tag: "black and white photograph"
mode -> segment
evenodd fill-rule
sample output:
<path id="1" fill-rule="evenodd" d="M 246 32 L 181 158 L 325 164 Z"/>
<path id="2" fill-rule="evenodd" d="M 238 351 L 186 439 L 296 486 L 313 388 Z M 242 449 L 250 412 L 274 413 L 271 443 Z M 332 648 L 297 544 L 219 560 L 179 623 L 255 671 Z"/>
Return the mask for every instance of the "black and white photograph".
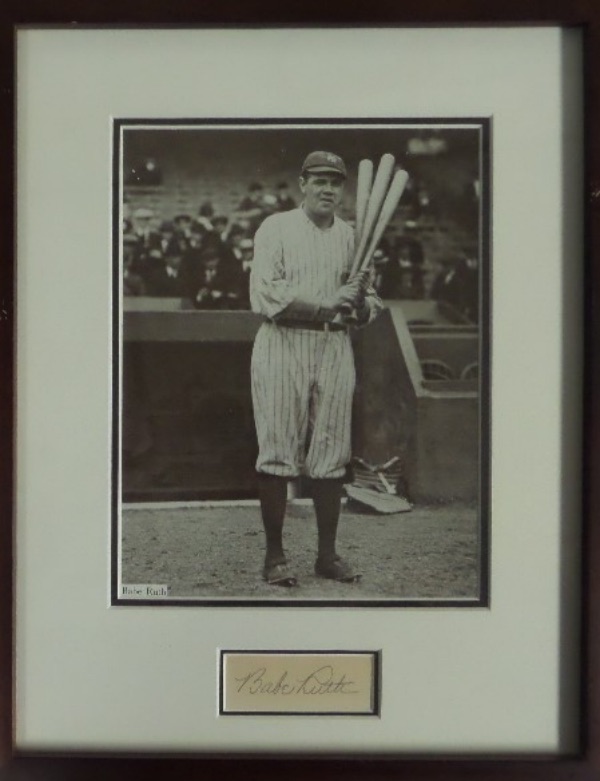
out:
<path id="1" fill-rule="evenodd" d="M 257 606 L 485 606 L 489 600 L 489 468 L 491 217 L 490 122 L 487 118 L 352 120 L 116 119 L 113 126 L 113 340 L 112 605 Z"/>

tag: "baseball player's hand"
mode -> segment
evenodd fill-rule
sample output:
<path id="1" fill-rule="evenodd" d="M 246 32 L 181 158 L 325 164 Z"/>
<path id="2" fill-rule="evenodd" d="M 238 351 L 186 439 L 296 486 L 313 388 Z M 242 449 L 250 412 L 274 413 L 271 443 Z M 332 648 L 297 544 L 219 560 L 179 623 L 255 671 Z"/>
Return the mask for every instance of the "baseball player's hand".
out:
<path id="1" fill-rule="evenodd" d="M 349 281 L 349 283 L 358 285 L 361 292 L 363 296 L 371 282 L 371 269 L 364 269 L 356 273 Z"/>
<path id="2" fill-rule="evenodd" d="M 337 311 L 353 307 L 361 294 L 360 285 L 358 281 L 352 280 L 339 288 L 334 295 L 331 301 L 331 307 Z"/>
<path id="3" fill-rule="evenodd" d="M 353 306 L 346 304 L 343 307 L 338 313 L 339 322 L 340 322 L 346 325 L 353 325 L 365 323 L 369 319 L 370 313 L 370 308 L 366 302 L 366 298 L 362 295 Z"/>

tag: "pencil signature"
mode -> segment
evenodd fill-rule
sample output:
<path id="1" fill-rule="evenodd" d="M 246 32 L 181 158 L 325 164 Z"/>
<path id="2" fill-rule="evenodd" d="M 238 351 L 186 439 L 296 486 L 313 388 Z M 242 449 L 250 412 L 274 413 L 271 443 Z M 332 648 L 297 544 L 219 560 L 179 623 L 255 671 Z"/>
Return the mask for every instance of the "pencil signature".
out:
<path id="1" fill-rule="evenodd" d="M 238 693 L 245 693 L 251 695 L 265 694 L 286 696 L 293 695 L 305 695 L 309 696 L 320 695 L 347 694 L 356 694 L 360 693 L 355 681 L 348 679 L 345 674 L 337 672 L 332 665 L 324 665 L 310 672 L 305 678 L 290 679 L 289 671 L 285 670 L 278 676 L 271 676 L 265 666 L 253 670 L 244 676 L 235 678 Z"/>

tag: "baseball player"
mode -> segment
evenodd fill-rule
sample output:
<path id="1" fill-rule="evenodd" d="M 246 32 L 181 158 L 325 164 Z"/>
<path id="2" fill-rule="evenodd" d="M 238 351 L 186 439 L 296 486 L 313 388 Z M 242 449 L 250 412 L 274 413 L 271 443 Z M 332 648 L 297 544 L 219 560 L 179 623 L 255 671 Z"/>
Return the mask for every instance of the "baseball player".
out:
<path id="1" fill-rule="evenodd" d="M 318 576 L 345 582 L 355 581 L 359 574 L 336 553 L 336 537 L 346 467 L 351 457 L 351 408 L 356 377 L 346 312 L 354 307 L 359 326 L 370 322 L 382 307 L 365 271 L 348 280 L 354 248 L 354 231 L 334 213 L 341 202 L 346 178 L 346 167 L 340 156 L 327 152 L 312 152 L 304 161 L 299 182 L 304 199 L 301 207 L 266 218 L 256 233 L 253 265 L 250 278 L 251 309 L 265 317 L 254 343 L 251 372 L 253 405 L 259 448 L 257 463 L 260 504 L 267 545 L 263 576 L 270 585 L 293 586 L 297 581 L 287 565 L 282 539 L 288 480 L 302 474 L 310 478 L 317 523 L 318 547 L 315 571 Z"/>

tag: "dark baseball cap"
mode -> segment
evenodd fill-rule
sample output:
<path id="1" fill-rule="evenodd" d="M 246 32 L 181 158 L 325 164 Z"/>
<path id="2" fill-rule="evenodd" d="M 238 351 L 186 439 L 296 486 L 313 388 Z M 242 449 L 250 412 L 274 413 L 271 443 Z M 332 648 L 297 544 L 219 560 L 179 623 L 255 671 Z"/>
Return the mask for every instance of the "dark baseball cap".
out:
<path id="1" fill-rule="evenodd" d="M 302 173 L 336 173 L 346 178 L 347 176 L 346 167 L 341 157 L 333 153 L 324 151 L 316 151 L 309 154 L 304 161 L 302 168 Z"/>

